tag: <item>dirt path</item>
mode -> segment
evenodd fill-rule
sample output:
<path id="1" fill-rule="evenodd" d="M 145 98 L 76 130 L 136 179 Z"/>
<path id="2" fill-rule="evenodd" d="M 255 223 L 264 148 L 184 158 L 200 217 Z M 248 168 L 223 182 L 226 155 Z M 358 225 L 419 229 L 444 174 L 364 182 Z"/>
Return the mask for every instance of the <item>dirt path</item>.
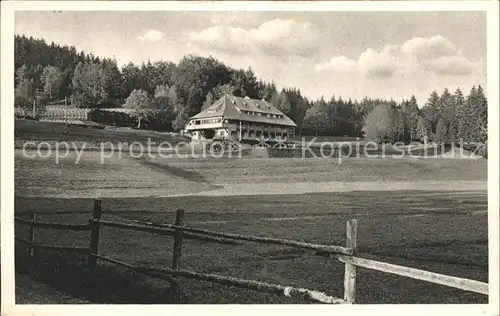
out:
<path id="1" fill-rule="evenodd" d="M 263 195 L 286 194 L 322 193 L 337 192 L 362 191 L 397 191 L 412 190 L 435 191 L 475 191 L 483 192 L 487 190 L 487 181 L 391 181 L 341 182 L 333 181 L 318 183 L 311 182 L 287 183 L 261 183 L 257 184 L 249 183 L 221 184 L 222 188 L 213 190 L 207 190 L 195 193 L 175 195 L 176 196 L 224 196 L 247 195 Z"/>
<path id="2" fill-rule="evenodd" d="M 205 189 L 191 186 L 191 190 L 187 187 L 177 184 L 171 187 L 134 187 L 108 188 L 104 187 L 98 188 L 72 189 L 61 192 L 43 192 L 43 194 L 23 194 L 23 196 L 30 197 L 42 196 L 49 198 L 93 198 L 97 196 L 103 198 L 136 197 L 173 197 L 196 196 L 230 196 L 253 195 L 288 195 L 314 193 L 327 193 L 361 191 L 403 191 L 408 190 L 431 191 L 450 191 L 461 191 L 471 193 L 482 193 L 487 192 L 487 181 L 462 181 L 389 181 L 339 182 L 335 181 L 315 183 L 311 182 L 269 183 L 247 183 L 213 184 Z"/>
<path id="3" fill-rule="evenodd" d="M 240 223 L 270 222 L 297 221 L 311 220 L 313 221 L 323 219 L 331 219 L 340 215 L 338 214 L 332 214 L 328 215 L 316 215 L 306 216 L 284 217 L 270 217 L 262 218 L 257 221 L 233 220 L 217 220 L 195 221 L 190 221 L 190 224 L 217 224 Z M 393 214 L 397 218 L 412 218 L 417 217 L 432 216 L 437 214 L 431 210 L 426 212 L 409 214 L 404 215 L 403 213 L 399 214 Z M 481 215 L 486 216 L 488 211 L 486 210 L 479 210 L 477 211 L 471 211 L 468 215 Z M 372 213 L 354 213 L 350 216 L 372 216 Z M 135 222 L 141 223 L 139 220 Z"/>

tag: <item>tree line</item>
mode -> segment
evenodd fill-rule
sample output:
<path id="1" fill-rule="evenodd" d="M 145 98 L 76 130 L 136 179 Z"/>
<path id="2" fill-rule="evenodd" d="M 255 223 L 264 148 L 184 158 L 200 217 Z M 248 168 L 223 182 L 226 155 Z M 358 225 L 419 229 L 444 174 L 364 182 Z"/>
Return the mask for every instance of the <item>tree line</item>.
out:
<path id="1" fill-rule="evenodd" d="M 256 77 L 252 69 L 235 69 L 214 58 L 189 55 L 182 58 L 177 64 L 169 61 L 146 62 L 139 65 L 129 63 L 120 69 L 114 59 L 97 57 L 90 53 L 78 52 L 74 46 L 63 46 L 26 36 L 15 36 L 15 106 L 30 108 L 36 98 L 39 106 L 66 98 L 72 106 L 97 109 L 122 107 L 132 109 L 133 122 L 139 128 L 160 127 L 167 130 L 181 130 L 190 116 L 194 115 L 210 105 L 224 94 L 268 100 L 297 124 L 297 134 L 310 135 L 358 136 L 393 142 L 428 139 L 446 143 L 455 142 L 461 137 L 466 141 L 486 142 L 487 114 L 487 100 L 481 86 L 473 87 L 466 97 L 459 88 L 452 94 L 447 89 L 439 95 L 434 90 L 424 106 L 420 109 L 414 96 L 402 101 L 367 98 L 356 100 L 333 96 L 329 99 L 310 100 L 301 93 L 300 89 L 293 87 L 278 90 L 274 82 L 266 82 Z"/>
<path id="2" fill-rule="evenodd" d="M 459 87 L 451 94 L 447 88 L 440 95 L 434 90 L 430 95 L 425 105 L 420 109 L 414 96 L 407 100 L 403 100 L 399 105 L 391 104 L 379 104 L 365 117 L 363 131 L 366 137 L 384 142 L 393 142 L 400 141 L 407 142 L 428 140 L 440 144 L 478 143 L 487 144 L 487 100 L 482 87 L 478 85 L 472 87 L 469 94 L 465 96 Z"/>
<path id="3" fill-rule="evenodd" d="M 129 63 L 120 69 L 115 59 L 103 58 L 77 51 L 74 46 L 61 46 L 54 43 L 48 44 L 45 40 L 22 36 L 15 36 L 15 106 L 30 108 L 36 98 L 40 106 L 66 98 L 72 106 L 95 109 L 124 107 L 134 109 L 133 114 L 139 128 L 146 127 L 149 120 L 161 120 L 167 129 L 180 130 L 184 125 L 188 117 L 196 114 L 226 93 L 242 97 L 246 96 L 256 99 L 265 99 L 271 102 L 300 126 L 306 111 L 310 106 L 310 102 L 295 88 L 288 88 L 278 91 L 275 84 L 258 79 L 251 68 L 246 69 L 234 69 L 211 57 L 204 57 L 189 55 L 182 58 L 177 64 L 168 61 L 146 62 L 139 65 Z"/>

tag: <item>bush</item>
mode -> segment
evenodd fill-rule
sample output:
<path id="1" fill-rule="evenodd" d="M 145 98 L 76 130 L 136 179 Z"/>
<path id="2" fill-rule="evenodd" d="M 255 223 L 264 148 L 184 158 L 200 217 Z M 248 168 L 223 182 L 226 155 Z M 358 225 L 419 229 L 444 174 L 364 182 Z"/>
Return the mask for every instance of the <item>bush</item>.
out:
<path id="1" fill-rule="evenodd" d="M 135 121 L 127 113 L 119 112 L 109 111 L 98 109 L 93 109 L 89 115 L 90 120 L 94 122 L 102 124 L 123 127 L 129 127 L 135 125 Z"/>
<path id="2" fill-rule="evenodd" d="M 91 121 L 102 124 L 107 125 L 123 127 L 131 127 L 136 128 L 138 125 L 138 118 L 130 116 L 129 114 L 123 112 L 103 110 L 104 109 L 93 109 L 89 115 Z M 141 129 L 159 131 L 172 131 L 172 117 L 168 112 L 158 111 L 149 111 L 144 113 L 143 112 L 142 122 L 140 128 Z"/>
<path id="3" fill-rule="evenodd" d="M 395 131 L 394 128 L 395 115 L 393 110 L 390 106 L 382 104 L 375 107 L 373 111 L 366 116 L 362 130 L 366 138 L 376 141 L 379 143 L 384 143 L 391 142 L 394 138 Z"/>
<path id="4" fill-rule="evenodd" d="M 170 112 L 166 111 L 149 111 L 144 114 L 144 118 L 143 125 L 140 127 L 143 129 L 159 131 L 173 131 L 172 124 L 174 117 Z"/>
<path id="5" fill-rule="evenodd" d="M 488 146 L 487 142 L 485 143 L 481 143 L 475 146 L 475 152 L 476 154 L 481 156 L 487 159 L 488 155 Z"/>

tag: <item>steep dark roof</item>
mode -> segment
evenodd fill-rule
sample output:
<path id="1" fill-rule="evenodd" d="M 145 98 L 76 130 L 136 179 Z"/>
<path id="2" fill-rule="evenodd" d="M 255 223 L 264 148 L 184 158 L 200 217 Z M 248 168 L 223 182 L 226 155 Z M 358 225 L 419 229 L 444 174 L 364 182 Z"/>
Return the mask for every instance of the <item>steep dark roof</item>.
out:
<path id="1" fill-rule="evenodd" d="M 238 97 L 226 94 L 215 102 L 208 108 L 190 118 L 191 119 L 198 119 L 224 116 L 229 119 L 248 121 L 272 124 L 276 124 L 290 126 L 297 126 L 294 122 L 270 103 L 264 100 L 260 100 Z M 261 113 L 261 116 L 243 113 L 245 112 Z M 268 114 L 279 116 L 277 117 L 267 117 Z"/>

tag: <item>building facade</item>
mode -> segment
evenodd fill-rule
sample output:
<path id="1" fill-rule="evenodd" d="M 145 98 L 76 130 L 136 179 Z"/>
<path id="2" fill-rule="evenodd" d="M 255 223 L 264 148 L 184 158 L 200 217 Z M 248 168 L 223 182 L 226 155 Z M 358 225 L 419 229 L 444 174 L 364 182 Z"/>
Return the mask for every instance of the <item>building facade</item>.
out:
<path id="1" fill-rule="evenodd" d="M 267 101 L 254 99 L 237 97 L 230 95 L 224 95 L 212 105 L 189 119 L 184 130 L 192 135 L 192 140 L 198 140 L 218 138 L 232 138 L 240 141 L 264 139 L 278 141 L 286 141 L 292 139 L 295 135 L 295 130 L 296 124 L 289 118 Z"/>

